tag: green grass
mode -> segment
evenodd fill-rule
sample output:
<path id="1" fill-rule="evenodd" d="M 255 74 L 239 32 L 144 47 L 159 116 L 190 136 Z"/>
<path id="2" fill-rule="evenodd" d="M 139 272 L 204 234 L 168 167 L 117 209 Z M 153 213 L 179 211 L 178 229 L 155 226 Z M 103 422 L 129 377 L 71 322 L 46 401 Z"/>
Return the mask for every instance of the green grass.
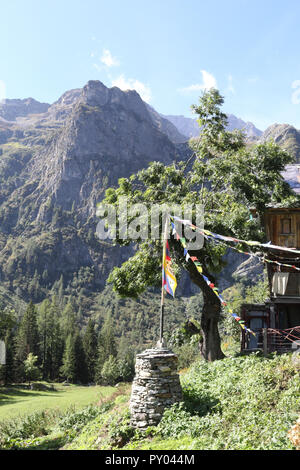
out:
<path id="1" fill-rule="evenodd" d="M 79 448 L 84 449 L 93 449 L 97 445 L 99 432 L 107 437 L 101 444 L 110 445 L 112 436 L 119 433 L 119 421 L 124 415 L 123 411 L 127 412 L 127 404 L 130 392 L 130 384 L 122 384 L 119 388 L 105 387 L 92 387 L 97 394 L 97 403 L 95 403 L 95 396 L 87 394 L 82 400 L 82 387 L 71 386 L 69 397 L 76 391 L 76 408 L 71 401 L 67 402 L 67 408 L 65 408 L 66 402 L 61 404 L 60 408 L 47 407 L 41 411 L 36 408 L 31 412 L 0 421 L 0 448 L 4 449 L 51 450 Z M 31 398 L 32 402 L 36 401 L 36 397 Z M 81 437 L 77 443 L 77 436 Z M 89 400 L 88 406 L 84 403 Z M 111 425 L 115 422 L 115 428 Z"/>
<path id="2" fill-rule="evenodd" d="M 144 433 L 132 430 L 129 424 L 128 393 L 118 397 L 108 411 L 94 419 L 91 419 L 71 441 L 65 444 L 64 450 L 112 450 L 116 449 L 129 450 L 290 450 L 295 449 L 288 437 L 288 432 L 300 414 L 300 364 L 294 362 L 291 355 L 273 355 L 267 358 L 254 354 L 246 356 L 238 355 L 210 363 L 199 360 L 187 371 L 180 375 L 184 394 L 184 401 L 166 410 L 159 426 L 150 428 Z"/>
<path id="3" fill-rule="evenodd" d="M 34 413 L 9 423 L 6 427 L 2 425 L 2 441 L 7 448 L 86 450 L 112 450 L 116 449 L 129 450 L 291 450 L 295 449 L 288 436 L 288 432 L 295 423 L 300 413 L 300 360 L 296 361 L 290 353 L 280 356 L 274 354 L 266 358 L 256 353 L 244 356 L 238 355 L 210 363 L 200 360 L 194 363 L 192 367 L 180 375 L 184 398 L 183 402 L 166 409 L 159 426 L 149 428 L 143 433 L 131 427 L 129 411 L 130 383 L 113 389 L 99 387 L 103 395 L 99 406 L 90 406 L 72 410 L 69 401 L 65 412 L 49 411 L 45 414 L 39 413 L 34 405 Z M 72 386 L 61 392 L 61 397 L 77 397 L 83 406 L 82 391 L 89 388 Z M 27 397 L 27 402 L 38 403 L 41 392 L 28 392 L 37 394 L 34 399 Z M 49 404 L 51 392 L 42 392 L 43 399 Z M 89 405 L 95 401 L 86 395 Z M 1 440 L 1 419 L 0 421 L 0 442 Z M 95 391 L 98 387 L 91 387 Z"/>
<path id="4" fill-rule="evenodd" d="M 55 391 L 48 390 L 44 391 L 30 390 L 26 385 L 16 385 L 8 387 L 0 387 L 0 421 L 35 412 L 52 409 L 56 409 L 63 411 L 71 407 L 81 408 L 90 404 L 97 403 L 110 395 L 116 390 L 112 387 L 92 386 L 85 386 L 73 385 L 65 386 L 61 384 L 54 384 Z"/>

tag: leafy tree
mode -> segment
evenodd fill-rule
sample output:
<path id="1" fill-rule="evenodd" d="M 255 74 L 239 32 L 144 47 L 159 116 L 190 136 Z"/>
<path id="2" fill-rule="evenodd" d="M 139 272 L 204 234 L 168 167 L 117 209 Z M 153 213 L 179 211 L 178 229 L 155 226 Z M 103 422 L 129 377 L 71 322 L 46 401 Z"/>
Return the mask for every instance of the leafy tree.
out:
<path id="1" fill-rule="evenodd" d="M 158 162 L 151 163 L 149 167 L 128 178 L 120 178 L 118 188 L 108 188 L 104 202 L 114 205 L 117 212 L 121 198 L 126 197 L 129 208 L 136 203 L 143 203 L 150 208 L 152 204 L 176 204 L 182 207 L 186 204 L 203 204 L 205 227 L 214 232 L 246 239 L 263 240 L 264 236 L 260 219 L 250 219 L 250 208 L 255 206 L 261 216 L 267 204 L 294 200 L 289 186 L 284 181 L 280 173 L 293 157 L 272 142 L 249 146 L 246 143 L 242 132 L 226 132 L 227 118 L 220 108 L 223 104 L 223 98 L 216 89 L 212 89 L 203 93 L 197 106 L 192 106 L 193 111 L 197 114 L 201 132 L 199 139 L 194 139 L 190 144 L 194 155 L 187 161 L 174 163 L 168 166 Z M 139 245 L 136 253 L 119 267 L 115 268 L 110 275 L 109 280 L 121 296 L 137 297 L 149 287 L 161 285 L 161 260 L 162 246 L 160 240 L 123 240 L 117 230 L 116 243 L 126 245 L 133 241 Z M 210 361 L 224 357 L 220 344 L 218 325 L 221 313 L 221 305 L 218 298 L 199 273 L 191 261 L 186 262 L 181 244 L 171 237 L 170 243 L 171 253 L 179 277 L 180 269 L 188 271 L 190 278 L 202 291 L 203 301 L 201 320 L 201 332 L 203 340 L 201 352 L 204 358 Z M 227 248 L 220 244 L 205 243 L 204 248 L 190 253 L 197 256 L 203 267 L 203 274 L 213 282 L 224 266 L 224 256 Z"/>
<path id="2" fill-rule="evenodd" d="M 24 368 L 25 376 L 29 383 L 29 385 L 31 381 L 38 380 L 40 376 L 40 372 L 38 367 L 36 364 L 37 360 L 38 362 L 38 357 L 33 355 L 32 353 L 29 353 L 25 361 L 24 362 Z"/>

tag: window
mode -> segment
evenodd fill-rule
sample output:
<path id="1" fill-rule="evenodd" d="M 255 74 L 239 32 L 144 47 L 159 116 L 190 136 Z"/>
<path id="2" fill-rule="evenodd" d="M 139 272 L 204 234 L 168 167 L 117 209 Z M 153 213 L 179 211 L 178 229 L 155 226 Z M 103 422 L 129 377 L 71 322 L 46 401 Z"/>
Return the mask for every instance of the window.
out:
<path id="1" fill-rule="evenodd" d="M 290 234 L 291 232 L 291 219 L 289 218 L 283 218 L 285 219 L 281 219 L 281 233 L 284 234 Z"/>

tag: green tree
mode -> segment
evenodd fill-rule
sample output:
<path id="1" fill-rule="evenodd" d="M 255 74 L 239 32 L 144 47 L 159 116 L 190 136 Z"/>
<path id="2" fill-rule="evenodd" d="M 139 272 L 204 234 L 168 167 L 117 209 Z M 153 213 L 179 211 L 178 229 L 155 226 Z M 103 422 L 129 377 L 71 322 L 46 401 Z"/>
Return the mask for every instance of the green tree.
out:
<path id="1" fill-rule="evenodd" d="M 15 348 L 16 352 L 16 360 L 18 372 L 21 380 L 25 376 L 23 375 L 24 369 L 24 362 L 27 358 L 30 352 L 31 353 L 38 358 L 39 361 L 40 351 L 39 347 L 40 341 L 37 322 L 37 312 L 34 304 L 30 302 L 21 320 L 16 337 L 16 344 Z"/>
<path id="2" fill-rule="evenodd" d="M 75 340 L 73 335 L 69 334 L 66 340 L 65 348 L 61 369 L 60 367 L 61 376 L 69 382 L 74 383 L 76 378 L 76 357 L 75 344 Z"/>
<path id="3" fill-rule="evenodd" d="M 119 343 L 118 349 L 117 360 L 119 374 L 119 378 L 121 381 L 128 382 L 132 380 L 134 376 L 135 370 L 135 355 L 133 347 L 129 342 L 127 338 L 123 334 Z"/>
<path id="4" fill-rule="evenodd" d="M 75 381 L 78 382 L 86 384 L 89 381 L 87 364 L 86 359 L 82 338 L 77 330 L 74 341 L 75 355 Z"/>
<path id="5" fill-rule="evenodd" d="M 263 240 L 264 236 L 260 218 L 250 220 L 250 209 L 254 204 L 261 216 L 267 204 L 294 200 L 288 184 L 284 182 L 281 173 L 287 163 L 292 162 L 292 157 L 273 142 L 247 146 L 242 132 L 226 132 L 227 118 L 221 110 L 223 98 L 216 89 L 210 89 L 200 97 L 199 106 L 192 105 L 193 111 L 197 114 L 201 132 L 199 139 L 191 140 L 190 145 L 194 155 L 187 161 L 174 163 L 168 166 L 158 162 L 151 163 L 149 167 L 128 178 L 120 178 L 118 188 L 108 188 L 104 202 L 115 205 L 117 212 L 121 198 L 126 197 L 129 208 L 136 203 L 143 203 L 150 208 L 152 204 L 176 204 L 182 207 L 186 204 L 203 204 L 205 225 L 208 230 L 245 239 L 254 239 Z M 139 245 L 136 253 L 119 267 L 115 268 L 109 276 L 109 282 L 113 283 L 114 289 L 122 296 L 137 297 L 149 287 L 161 285 L 161 260 L 162 246 L 160 240 L 124 240 L 117 230 L 115 242 L 121 245 L 128 245 L 133 241 Z M 196 269 L 191 261 L 186 262 L 181 244 L 171 237 L 170 244 L 171 253 L 179 277 L 180 269 L 188 271 L 190 278 L 202 291 L 203 303 L 201 318 L 202 355 L 206 360 L 213 360 L 223 358 L 218 327 L 221 311 L 220 301 Z M 224 266 L 224 256 L 227 248 L 220 244 L 205 243 L 204 248 L 190 253 L 197 256 L 203 267 L 203 274 L 213 282 Z"/>
<path id="6" fill-rule="evenodd" d="M 117 359 L 113 356 L 111 354 L 105 362 L 104 363 L 101 372 L 101 376 L 104 383 L 108 385 L 114 385 L 117 381 L 119 377 L 119 368 Z"/>
<path id="7" fill-rule="evenodd" d="M 36 363 L 38 361 L 38 357 L 33 355 L 32 353 L 29 353 L 27 357 L 24 362 L 24 370 L 26 379 L 29 383 L 29 385 L 31 381 L 38 380 L 40 376 L 40 371 Z"/>
<path id="8" fill-rule="evenodd" d="M 97 360 L 95 368 L 95 379 L 96 383 L 101 383 L 102 379 L 102 369 L 107 359 L 111 356 L 115 358 L 117 354 L 117 350 L 115 336 L 112 319 L 110 315 L 108 315 L 102 327 L 98 337 L 98 343 Z"/>
<path id="9" fill-rule="evenodd" d="M 95 329 L 95 325 L 93 321 L 89 319 L 85 333 L 83 337 L 83 346 L 85 354 L 87 367 L 88 379 L 90 382 L 94 381 L 95 373 L 95 367 L 97 359 L 97 335 Z"/>
<path id="10" fill-rule="evenodd" d="M 38 314 L 38 323 L 40 338 L 40 346 L 43 378 L 54 380 L 59 377 L 59 369 L 62 363 L 63 345 L 63 339 L 61 334 L 59 309 L 56 303 L 56 298 L 53 298 L 51 303 L 49 299 L 45 299 L 41 305 Z"/>
<path id="11" fill-rule="evenodd" d="M 62 312 L 61 321 L 61 328 L 64 339 L 65 338 L 70 335 L 75 335 L 78 326 L 77 321 L 77 316 L 75 311 L 71 303 L 69 301 Z"/>

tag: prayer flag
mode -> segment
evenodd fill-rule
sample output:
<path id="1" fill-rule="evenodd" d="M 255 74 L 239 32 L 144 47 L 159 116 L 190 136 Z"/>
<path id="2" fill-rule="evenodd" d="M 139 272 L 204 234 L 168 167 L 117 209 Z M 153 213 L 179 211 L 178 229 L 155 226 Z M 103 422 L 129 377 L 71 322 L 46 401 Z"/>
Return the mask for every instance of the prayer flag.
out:
<path id="1" fill-rule="evenodd" d="M 165 247 L 163 257 L 162 275 L 163 277 L 163 286 L 168 294 L 173 295 L 171 296 L 175 297 L 175 292 L 177 285 L 176 277 L 175 276 L 172 269 L 172 262 L 170 257 L 170 253 L 168 240 L 166 240 L 165 245 Z"/>

